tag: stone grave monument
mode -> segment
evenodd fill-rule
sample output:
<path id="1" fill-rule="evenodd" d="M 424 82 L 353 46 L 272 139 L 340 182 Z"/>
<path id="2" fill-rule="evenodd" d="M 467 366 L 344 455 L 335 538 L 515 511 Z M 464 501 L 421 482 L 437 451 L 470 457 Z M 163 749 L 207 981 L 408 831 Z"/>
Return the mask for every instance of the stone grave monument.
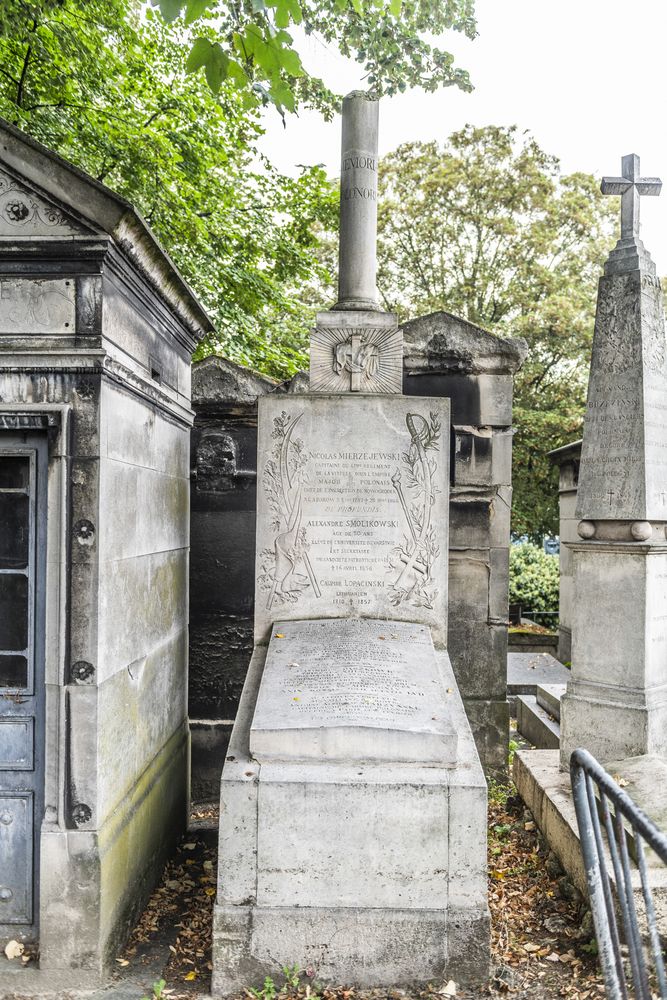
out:
<path id="1" fill-rule="evenodd" d="M 587 749 L 613 774 L 621 777 L 628 793 L 647 814 L 664 827 L 667 772 L 667 688 L 664 663 L 667 644 L 667 352 L 663 298 L 655 267 L 639 236 L 639 196 L 660 194 L 660 180 L 640 177 L 638 156 L 623 157 L 622 177 L 603 179 L 602 192 L 621 196 L 621 237 L 607 261 L 600 281 L 576 503 L 578 541 L 568 542 L 573 564 L 572 637 L 572 674 L 561 704 L 561 750 L 517 751 L 514 768 L 515 783 L 556 855 L 583 893 L 586 883 L 567 768 L 572 751 L 579 746 Z M 667 893 L 664 875 L 651 866 L 650 877 L 659 911 L 665 912 Z M 642 891 L 634 875 L 634 892 Z"/>
<path id="2" fill-rule="evenodd" d="M 189 749 L 187 700 L 190 390 L 190 354 L 212 325 L 197 300 L 134 208 L 116 194 L 0 119 L 0 952 L 12 938 L 39 948 L 39 963 L 1 962 L 0 996 L 88 984 L 105 975 L 187 822 Z"/>
<path id="3" fill-rule="evenodd" d="M 574 563 L 574 592 L 572 634 L 572 677 L 562 708 L 562 754 L 565 765 L 573 748 L 583 745 L 602 761 L 667 751 L 667 692 L 664 657 L 667 646 L 667 455 L 667 353 L 663 297 L 655 266 L 639 237 L 639 196 L 658 195 L 661 181 L 640 176 L 638 156 L 623 157 L 621 178 L 604 178 L 602 193 L 621 196 L 621 237 L 606 264 L 600 281 L 576 508 L 580 541 L 571 545 Z"/>
<path id="4" fill-rule="evenodd" d="M 309 393 L 262 395 L 258 402 L 258 484 L 255 645 L 222 775 L 218 890 L 214 916 L 213 992 L 220 995 L 247 986 L 288 964 L 312 969 L 319 980 L 384 986 L 447 976 L 462 982 L 486 979 L 489 956 L 489 928 L 486 892 L 486 785 L 446 650 L 450 426 L 449 400 L 401 395 L 402 339 L 394 316 L 379 311 L 375 281 L 378 103 L 363 93 L 352 93 L 343 104 L 339 300 L 334 309 L 319 315 L 312 339 Z"/>

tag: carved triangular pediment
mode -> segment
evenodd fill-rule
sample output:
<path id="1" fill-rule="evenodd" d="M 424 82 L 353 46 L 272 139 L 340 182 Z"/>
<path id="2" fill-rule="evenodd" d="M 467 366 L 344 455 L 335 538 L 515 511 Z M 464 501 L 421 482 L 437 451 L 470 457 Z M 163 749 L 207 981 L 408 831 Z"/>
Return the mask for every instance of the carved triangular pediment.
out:
<path id="1" fill-rule="evenodd" d="M 65 211 L 54 202 L 47 199 L 6 171 L 0 169 L 0 238 L 9 237 L 60 237 L 90 235 L 94 232 Z"/>

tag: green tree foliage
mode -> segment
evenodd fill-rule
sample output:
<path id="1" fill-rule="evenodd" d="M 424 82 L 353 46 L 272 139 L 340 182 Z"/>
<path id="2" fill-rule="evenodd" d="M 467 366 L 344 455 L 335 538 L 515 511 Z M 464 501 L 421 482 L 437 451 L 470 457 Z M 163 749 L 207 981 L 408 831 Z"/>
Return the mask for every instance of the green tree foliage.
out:
<path id="1" fill-rule="evenodd" d="M 546 554 L 540 546 L 529 543 L 510 546 L 510 572 L 509 597 L 510 603 L 521 603 L 524 612 L 542 612 L 558 610 L 559 604 L 559 556 Z"/>
<path id="2" fill-rule="evenodd" d="M 405 319 L 444 308 L 500 335 L 525 337 L 530 354 L 515 380 L 515 406 L 513 530 L 536 537 L 558 530 L 556 476 L 546 455 L 549 450 L 574 439 L 581 432 L 594 318 L 597 280 L 610 245 L 616 207 L 601 196 L 594 177 L 581 173 L 562 176 L 557 159 L 543 152 L 532 137 L 513 128 L 468 126 L 451 136 L 443 150 L 435 143 L 403 145 L 384 159 L 381 168 L 379 283 L 386 307 L 397 311 Z"/>
<path id="3" fill-rule="evenodd" d="M 203 69 L 210 89 L 216 93 L 225 81 L 237 89 L 247 107 L 270 102 L 282 113 L 295 111 L 300 104 L 317 108 L 330 116 L 338 100 L 321 79 L 308 72 L 302 63 L 294 31 L 315 34 L 323 43 L 334 45 L 343 54 L 362 64 L 367 85 L 379 95 L 396 93 L 414 85 L 431 92 L 442 86 L 455 85 L 465 90 L 472 89 L 466 72 L 455 67 L 452 55 L 432 44 L 432 38 L 452 29 L 475 38 L 474 0 L 151 0 L 167 20 L 196 26 L 198 33 L 186 62 L 190 73 Z"/>
<path id="4" fill-rule="evenodd" d="M 214 95 L 183 69 L 192 40 L 187 30 L 170 27 L 149 9 L 142 18 L 140 0 L 2 0 L 0 7 L 0 114 L 126 197 L 143 214 L 209 310 L 220 334 L 200 349 L 200 354 L 215 350 L 277 376 L 288 376 L 301 365 L 311 311 L 304 289 L 325 286 L 331 278 L 314 256 L 317 227 L 334 225 L 335 196 L 322 168 L 304 169 L 298 178 L 281 177 L 254 148 L 260 131 L 257 113 L 245 107 L 242 94 L 228 82 Z"/>

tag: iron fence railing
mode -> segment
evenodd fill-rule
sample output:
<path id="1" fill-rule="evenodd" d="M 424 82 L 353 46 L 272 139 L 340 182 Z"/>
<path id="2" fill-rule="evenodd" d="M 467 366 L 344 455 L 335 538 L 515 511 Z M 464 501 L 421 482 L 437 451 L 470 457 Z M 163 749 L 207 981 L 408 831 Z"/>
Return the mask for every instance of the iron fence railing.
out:
<path id="1" fill-rule="evenodd" d="M 645 845 L 652 850 L 663 864 L 667 865 L 667 838 L 633 801 L 587 750 L 578 749 L 571 755 L 570 770 L 573 794 L 598 948 L 607 994 L 613 1000 L 626 1000 L 630 995 L 628 987 L 631 981 L 637 1000 L 650 1000 L 654 997 L 667 998 L 667 983 L 663 950 L 648 873 Z M 608 858 L 613 872 L 614 893 L 608 868 Z"/>

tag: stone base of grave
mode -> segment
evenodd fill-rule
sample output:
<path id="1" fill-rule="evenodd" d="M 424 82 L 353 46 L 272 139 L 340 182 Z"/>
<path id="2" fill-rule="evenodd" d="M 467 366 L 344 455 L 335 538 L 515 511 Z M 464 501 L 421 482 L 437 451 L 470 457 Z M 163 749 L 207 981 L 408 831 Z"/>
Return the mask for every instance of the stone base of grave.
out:
<path id="1" fill-rule="evenodd" d="M 522 750 L 515 753 L 513 775 L 519 794 L 532 813 L 541 832 L 572 882 L 586 898 L 588 893 L 577 822 L 571 788 L 569 771 L 561 770 L 559 750 Z M 664 830 L 667 819 L 667 760 L 652 754 L 604 764 L 609 773 L 621 775 L 628 783 L 625 789 L 634 801 Z M 649 877 L 659 924 L 666 927 L 667 915 L 667 869 L 656 860 L 655 867 L 651 863 L 651 853 L 648 851 Z M 632 869 L 633 890 L 639 904 L 642 898 L 641 884 L 638 869 Z M 608 856 L 607 866 L 612 886 L 615 890 L 612 864 Z"/>
<path id="2" fill-rule="evenodd" d="M 483 982 L 489 974 L 490 936 L 486 878 L 486 782 L 446 652 L 436 653 L 445 688 L 450 721 L 457 734 L 457 761 L 453 766 L 375 761 L 360 764 L 336 760 L 266 761 L 260 765 L 250 754 L 249 738 L 268 649 L 258 646 L 253 655 L 222 776 L 218 895 L 214 913 L 212 993 L 222 996 L 261 983 L 265 975 L 275 975 L 286 964 L 312 970 L 317 981 L 371 987 L 402 985 L 450 977 L 463 985 Z"/>

